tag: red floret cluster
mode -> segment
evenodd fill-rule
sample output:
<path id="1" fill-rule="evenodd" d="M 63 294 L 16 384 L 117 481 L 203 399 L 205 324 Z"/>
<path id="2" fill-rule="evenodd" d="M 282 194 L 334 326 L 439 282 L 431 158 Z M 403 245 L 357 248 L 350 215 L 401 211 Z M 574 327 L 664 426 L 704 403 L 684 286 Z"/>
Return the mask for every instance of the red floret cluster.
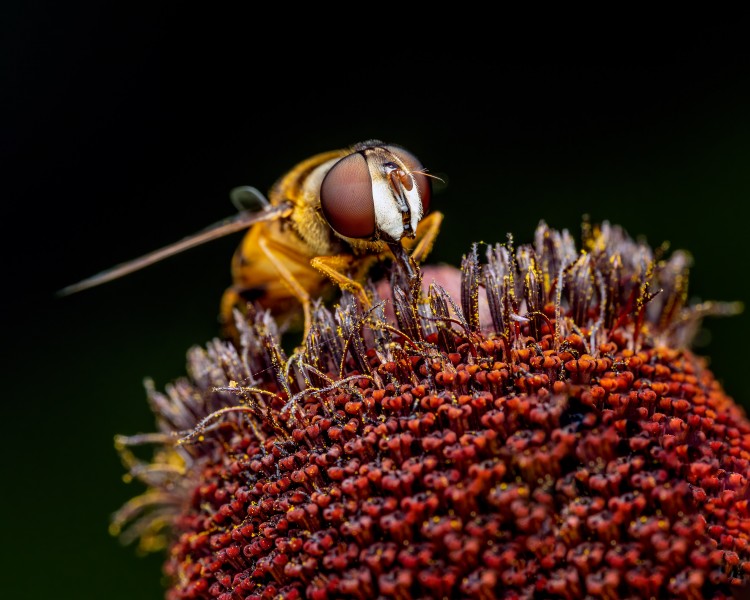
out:
<path id="1" fill-rule="evenodd" d="M 460 303 L 434 283 L 423 296 L 393 287 L 394 322 L 377 310 L 365 313 L 348 297 L 334 310 L 318 306 L 309 338 L 289 358 L 281 348 L 273 322 L 264 313 L 239 322 L 240 342 L 218 340 L 189 352 L 188 376 L 150 397 L 162 431 L 118 440 L 132 473 L 150 486 L 115 516 L 115 529 L 147 546 L 162 542 L 167 548 L 168 599 L 377 598 L 731 598 L 750 572 L 748 485 L 750 474 L 750 421 L 686 345 L 702 314 L 728 307 L 685 306 L 687 258 L 682 253 L 658 262 L 647 247 L 605 224 L 584 241 L 586 252 L 575 253 L 568 235 L 540 226 L 534 246 L 491 246 L 483 266 L 475 249 L 463 260 Z M 130 451 L 143 442 L 159 442 L 155 460 L 145 466 Z"/>

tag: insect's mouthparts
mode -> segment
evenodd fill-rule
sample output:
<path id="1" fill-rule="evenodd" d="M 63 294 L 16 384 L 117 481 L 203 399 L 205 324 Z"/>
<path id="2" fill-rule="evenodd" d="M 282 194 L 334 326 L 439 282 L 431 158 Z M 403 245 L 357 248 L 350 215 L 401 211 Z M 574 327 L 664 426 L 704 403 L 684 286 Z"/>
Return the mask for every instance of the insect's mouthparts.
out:
<path id="1" fill-rule="evenodd" d="M 411 220 L 411 210 L 405 193 L 413 188 L 413 182 L 408 174 L 399 169 L 393 171 L 388 175 L 389 183 L 401 214 L 403 230 L 401 237 L 408 237 L 413 239 L 417 233 L 412 229 Z"/>
<path id="2" fill-rule="evenodd" d="M 407 237 L 412 239 L 416 237 L 416 232 L 412 229 L 411 222 L 411 212 L 407 210 L 406 212 L 402 212 L 402 218 L 403 230 L 402 237 Z"/>

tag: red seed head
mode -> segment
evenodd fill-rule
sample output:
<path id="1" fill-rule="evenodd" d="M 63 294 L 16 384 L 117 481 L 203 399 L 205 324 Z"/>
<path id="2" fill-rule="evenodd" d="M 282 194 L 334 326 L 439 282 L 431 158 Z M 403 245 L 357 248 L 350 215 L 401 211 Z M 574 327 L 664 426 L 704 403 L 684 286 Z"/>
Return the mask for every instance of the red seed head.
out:
<path id="1" fill-rule="evenodd" d="M 145 480 L 150 489 L 115 515 L 115 529 L 148 545 L 167 543 L 168 598 L 435 598 L 730 597 L 750 572 L 749 534 L 750 422 L 688 345 L 705 307 L 686 307 L 687 257 L 681 253 L 657 262 L 650 249 L 605 223 L 584 240 L 586 253 L 577 253 L 569 236 L 541 225 L 532 246 L 490 246 L 484 266 L 475 247 L 455 273 L 458 292 L 452 295 L 435 283 L 419 299 L 393 289 L 394 321 L 380 309 L 365 315 L 348 295 L 334 311 L 317 306 L 310 336 L 290 359 L 282 351 L 274 323 L 263 313 L 239 322 L 241 346 L 218 340 L 189 352 L 188 376 L 161 393 L 148 389 L 163 434 L 119 439 L 133 475 Z M 149 440 L 160 443 L 152 466 L 137 463 L 126 448 Z"/>

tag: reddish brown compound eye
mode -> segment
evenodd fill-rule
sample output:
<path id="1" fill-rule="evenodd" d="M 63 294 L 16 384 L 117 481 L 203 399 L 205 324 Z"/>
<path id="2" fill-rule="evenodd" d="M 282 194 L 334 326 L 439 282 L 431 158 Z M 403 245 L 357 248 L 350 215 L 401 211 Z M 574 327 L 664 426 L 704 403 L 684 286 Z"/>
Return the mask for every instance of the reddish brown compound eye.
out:
<path id="1" fill-rule="evenodd" d="M 369 238 L 374 235 L 376 226 L 372 182 L 367 162 L 363 155 L 357 152 L 344 157 L 335 164 L 324 177 L 320 191 L 320 202 L 325 219 L 334 230 L 341 235 L 352 238 Z"/>
<path id="2" fill-rule="evenodd" d="M 412 154 L 400 146 L 388 145 L 387 149 L 401 159 L 411 172 L 418 187 L 423 208 L 423 214 L 427 214 L 430 205 L 432 190 L 431 179 L 422 173 L 424 168 L 420 161 Z"/>

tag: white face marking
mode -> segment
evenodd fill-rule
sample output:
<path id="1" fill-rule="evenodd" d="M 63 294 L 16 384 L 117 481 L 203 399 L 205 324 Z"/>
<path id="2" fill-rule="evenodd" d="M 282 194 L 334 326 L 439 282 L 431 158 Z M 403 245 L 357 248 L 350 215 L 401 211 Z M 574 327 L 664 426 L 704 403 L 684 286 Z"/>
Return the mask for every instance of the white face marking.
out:
<path id="1" fill-rule="evenodd" d="M 411 233 L 415 232 L 418 224 L 423 215 L 421 200 L 418 187 L 408 170 L 398 158 L 389 153 L 385 161 L 380 155 L 367 153 L 367 162 L 372 182 L 376 228 L 384 233 L 395 241 L 401 240 L 405 233 L 400 200 L 396 197 L 394 189 L 389 180 L 389 174 L 396 169 L 386 166 L 388 162 L 397 164 L 401 168 L 413 182 L 410 190 L 402 186 L 403 196 L 408 206 L 410 214 Z"/>

